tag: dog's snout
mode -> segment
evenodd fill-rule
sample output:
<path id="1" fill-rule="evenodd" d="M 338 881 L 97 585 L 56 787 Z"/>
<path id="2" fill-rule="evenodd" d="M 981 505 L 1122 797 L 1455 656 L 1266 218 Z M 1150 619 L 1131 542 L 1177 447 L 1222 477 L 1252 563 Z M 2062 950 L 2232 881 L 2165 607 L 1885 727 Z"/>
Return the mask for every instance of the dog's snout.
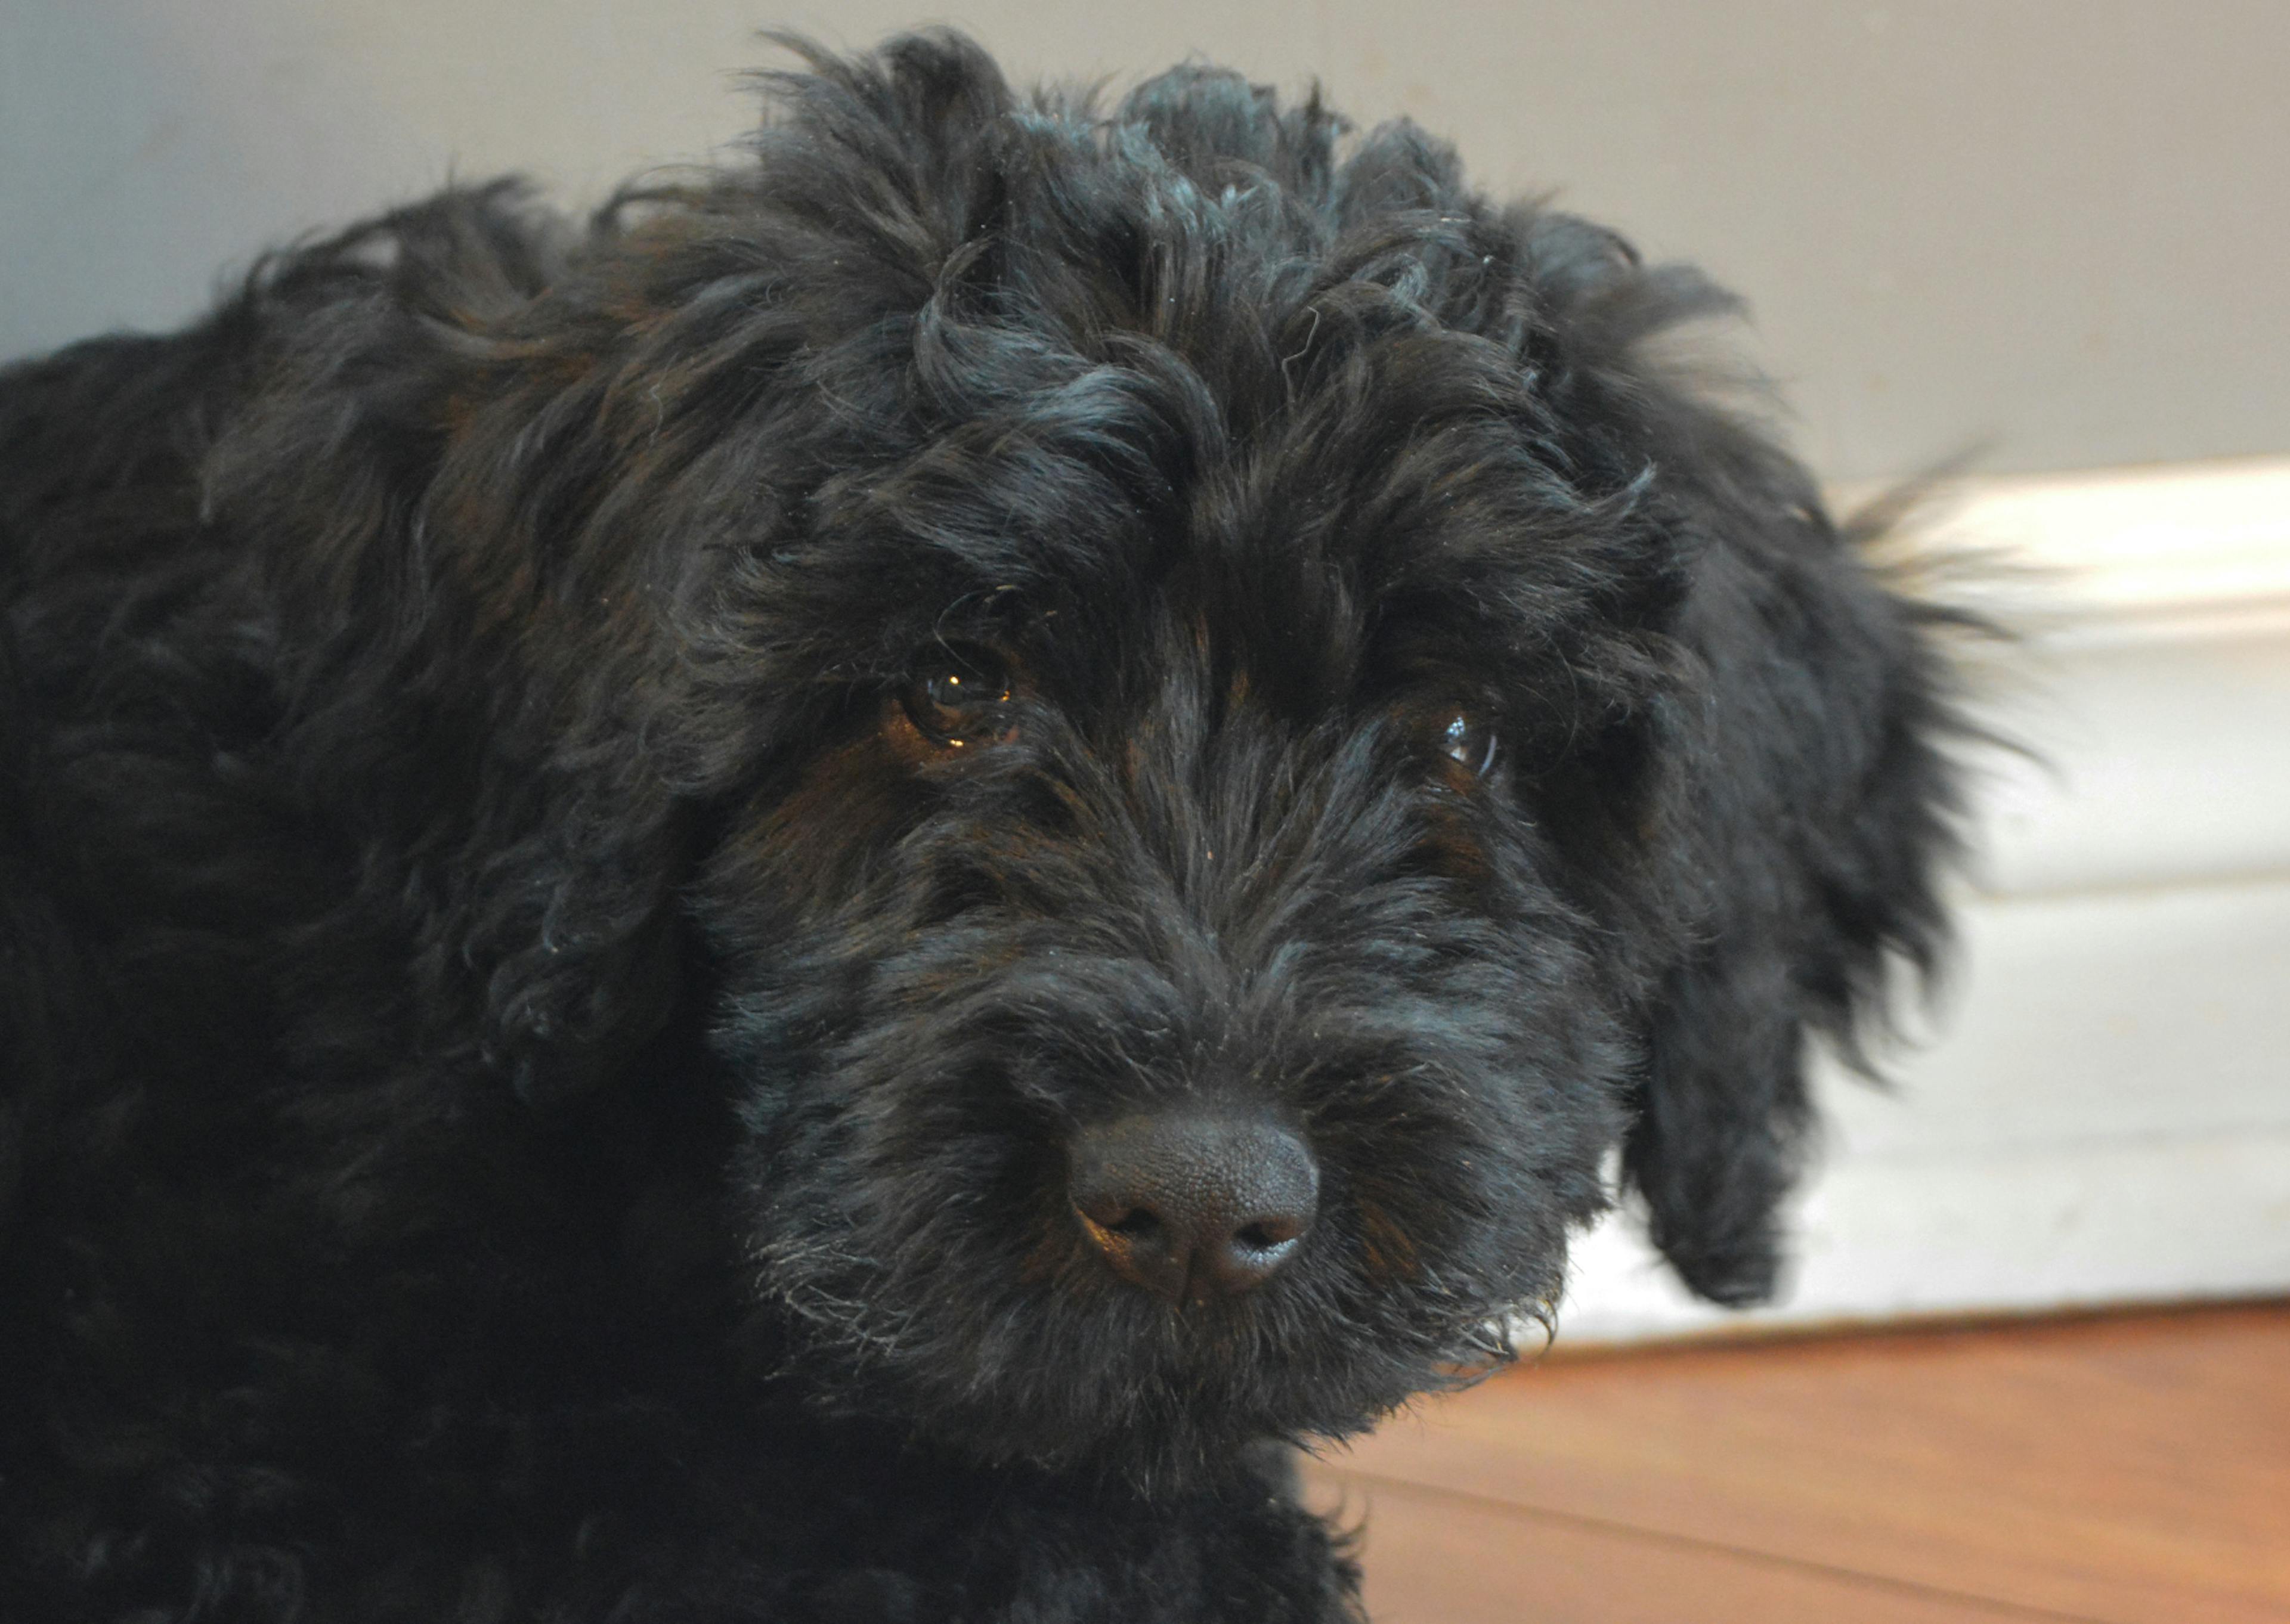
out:
<path id="1" fill-rule="evenodd" d="M 1317 1208 L 1319 1167 L 1299 1136 L 1270 1121 L 1189 1114 L 1137 1115 L 1080 1131 L 1069 1144 L 1069 1197 L 1086 1233 L 1122 1279 L 1174 1302 L 1236 1295 L 1259 1286 L 1291 1259 L 1313 1221 Z"/>

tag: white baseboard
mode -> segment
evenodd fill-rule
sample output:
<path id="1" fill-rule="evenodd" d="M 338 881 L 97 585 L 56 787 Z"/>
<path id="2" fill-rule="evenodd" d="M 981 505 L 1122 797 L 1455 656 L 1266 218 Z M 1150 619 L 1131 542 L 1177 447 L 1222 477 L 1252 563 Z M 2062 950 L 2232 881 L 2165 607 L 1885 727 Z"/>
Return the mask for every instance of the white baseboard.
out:
<path id="1" fill-rule="evenodd" d="M 1899 1091 L 1879 1094 L 1824 1067 L 1818 1082 L 1830 1125 L 1828 1153 L 1798 1211 L 1797 1270 L 1782 1303 L 1738 1317 L 1693 1301 L 1661 1268 L 1627 1214 L 1581 1239 L 1559 1326 L 1568 1341 L 1621 1340 L 1739 1327 L 2290 1292 L 2290 459 L 2000 481 L 1972 487 L 1942 529 L 1949 544 L 1982 546 L 2010 565 L 1989 603 L 2029 634 L 1990 694 L 1991 712 L 2045 761 L 1989 761 L 1982 774 L 1982 894 L 1966 899 L 1963 970 L 1937 1038 L 1894 1066 Z"/>
<path id="2" fill-rule="evenodd" d="M 1841 1164 L 1814 1185 L 1799 1212 L 1793 1279 L 1782 1304 L 1730 1316 L 1691 1299 L 1628 1227 L 1603 1227 L 1579 1243 L 1574 1300 L 1561 1308 L 1560 1334 L 1568 1345 L 1777 1327 L 1871 1324 L 1905 1317 L 2018 1312 L 2273 1295 L 2290 1283 L 2290 1130 L 2138 1143 L 2104 1142 L 2020 1150 L 1925 1164 Z"/>

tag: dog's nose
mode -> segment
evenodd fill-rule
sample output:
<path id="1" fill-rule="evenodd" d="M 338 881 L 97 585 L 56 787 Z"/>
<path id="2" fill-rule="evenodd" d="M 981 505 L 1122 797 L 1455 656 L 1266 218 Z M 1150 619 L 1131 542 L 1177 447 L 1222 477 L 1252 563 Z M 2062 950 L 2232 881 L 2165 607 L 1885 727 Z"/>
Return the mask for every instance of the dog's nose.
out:
<path id="1" fill-rule="evenodd" d="M 1079 1132 L 1069 1144 L 1071 1202 L 1086 1232 L 1121 1277 L 1173 1302 L 1237 1295 L 1262 1284 L 1294 1253 L 1316 1214 L 1320 1172 L 1309 1148 L 1297 1135 L 1269 1121 L 1185 1113 L 1132 1116 Z"/>

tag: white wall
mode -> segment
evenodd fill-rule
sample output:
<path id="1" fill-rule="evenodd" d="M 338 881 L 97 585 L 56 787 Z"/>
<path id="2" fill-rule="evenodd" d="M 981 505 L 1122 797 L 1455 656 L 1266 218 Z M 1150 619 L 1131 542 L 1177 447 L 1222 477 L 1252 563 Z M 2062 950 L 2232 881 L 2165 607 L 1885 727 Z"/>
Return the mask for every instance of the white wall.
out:
<path id="1" fill-rule="evenodd" d="M 774 59 L 752 31 L 782 22 L 856 45 L 933 14 L 970 26 L 1025 75 L 1134 76 L 1197 51 L 1289 87 L 1319 74 L 1342 105 L 1370 122 L 1404 112 L 1458 140 L 1476 174 L 1498 193 L 1547 190 L 1637 235 L 1654 254 L 1697 258 L 1753 300 L 1761 357 L 1788 386 L 1813 462 L 1831 479 L 1902 472 L 1983 443 L 1990 469 L 2062 468 L 2290 450 L 2290 324 L 2280 316 L 2281 267 L 2290 263 L 2290 9 L 2275 0 L 1457 0 L 1414 10 L 1371 0 L 1172 0 L 1144 6 L 1079 0 L 46 0 L 0 1 L 0 356 L 27 352 L 105 325 L 177 321 L 258 246 L 464 176 L 520 168 L 588 200 L 636 166 L 701 155 L 739 134 L 751 115 L 733 73 Z"/>

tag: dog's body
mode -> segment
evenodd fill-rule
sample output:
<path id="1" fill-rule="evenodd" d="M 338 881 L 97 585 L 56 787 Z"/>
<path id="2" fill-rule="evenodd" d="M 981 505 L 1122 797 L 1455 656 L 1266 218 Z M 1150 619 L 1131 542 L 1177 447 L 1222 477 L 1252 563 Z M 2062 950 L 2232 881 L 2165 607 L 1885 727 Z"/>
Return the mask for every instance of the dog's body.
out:
<path id="1" fill-rule="evenodd" d="M 0 1612 L 7 1620 L 1339 1620 L 1355 1606 L 1349 1562 L 1285 1489 L 1282 1441 L 1343 1435 L 1501 1351 L 1489 1326 L 1556 1300 L 1568 1229 L 1598 1212 L 1611 1149 L 1687 1282 L 1728 1301 L 1764 1292 L 1806 1116 L 1798 1055 L 1808 1025 L 1848 1037 L 1894 951 L 1931 954 L 1950 799 L 1931 619 L 1878 582 L 1784 455 L 1662 373 L 1645 341 L 1718 300 L 1569 216 L 1484 204 L 1441 148 L 1397 125 L 1336 155 L 1337 123 L 1209 70 L 1178 70 L 1100 117 L 1082 100 L 1020 100 L 965 42 L 933 35 L 789 79 L 750 166 L 634 200 L 576 234 L 500 188 L 451 195 L 268 266 L 212 319 L 176 337 L 100 340 L 0 376 Z"/>

